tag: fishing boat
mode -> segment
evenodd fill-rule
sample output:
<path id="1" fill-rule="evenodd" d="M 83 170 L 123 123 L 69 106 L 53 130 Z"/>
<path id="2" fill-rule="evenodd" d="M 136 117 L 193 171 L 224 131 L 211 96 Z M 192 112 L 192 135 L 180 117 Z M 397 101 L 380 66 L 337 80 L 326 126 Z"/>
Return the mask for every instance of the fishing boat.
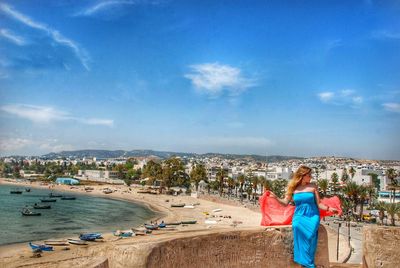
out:
<path id="1" fill-rule="evenodd" d="M 157 230 L 159 228 L 158 225 L 146 224 L 144 224 L 144 227 L 149 230 Z"/>
<path id="2" fill-rule="evenodd" d="M 183 207 L 186 205 L 183 203 L 179 203 L 181 204 L 171 204 L 171 207 Z"/>
<path id="3" fill-rule="evenodd" d="M 22 194 L 23 191 L 19 190 L 12 190 L 11 189 L 10 194 Z"/>
<path id="4" fill-rule="evenodd" d="M 88 243 L 86 241 L 79 239 L 67 239 L 68 243 L 76 245 L 87 245 Z"/>
<path id="5" fill-rule="evenodd" d="M 69 196 L 64 196 L 60 198 L 62 199 L 60 200 L 75 200 L 76 198 L 77 197 Z"/>
<path id="6" fill-rule="evenodd" d="M 157 225 L 159 226 L 157 227 L 161 228 L 165 228 L 166 226 L 167 225 L 163 222 Z"/>
<path id="7" fill-rule="evenodd" d="M 130 237 L 134 236 L 135 234 L 132 230 L 122 231 L 118 230 L 113 233 L 115 237 L 116 236 L 123 237 L 123 238 Z"/>
<path id="8" fill-rule="evenodd" d="M 47 198 L 43 198 L 39 200 L 42 202 L 55 202 L 58 200 L 56 199 Z"/>
<path id="9" fill-rule="evenodd" d="M 113 193 L 113 190 L 106 188 L 108 189 L 104 189 L 103 192 L 105 194 L 109 194 Z"/>
<path id="10" fill-rule="evenodd" d="M 68 245 L 68 241 L 66 240 L 46 240 L 43 242 L 47 245 L 56 246 L 63 246 Z"/>
<path id="11" fill-rule="evenodd" d="M 197 220 L 189 220 L 187 221 L 183 221 L 180 223 L 185 224 L 196 224 L 197 222 Z"/>
<path id="12" fill-rule="evenodd" d="M 24 216 L 41 216 L 41 213 L 35 212 L 32 211 L 27 208 L 23 208 L 25 209 L 22 209 L 21 214 Z"/>
<path id="13" fill-rule="evenodd" d="M 36 251 L 40 250 L 41 251 L 53 251 L 53 247 L 45 244 L 34 244 L 30 242 L 29 241 L 29 245 L 32 249 L 32 250 Z"/>
<path id="14" fill-rule="evenodd" d="M 32 190 L 30 188 L 26 188 L 25 190 L 26 192 L 30 192 Z"/>
<path id="15" fill-rule="evenodd" d="M 63 196 L 60 194 L 50 193 L 49 196 L 51 198 L 59 198 Z"/>
<path id="16" fill-rule="evenodd" d="M 149 230 L 145 228 L 140 228 L 136 229 L 132 229 L 132 230 L 135 234 L 137 236 L 142 236 L 147 234 L 151 234 L 152 232 L 152 230 Z"/>
<path id="17" fill-rule="evenodd" d="M 36 202 L 33 206 L 34 209 L 51 209 L 51 205 L 44 205 L 36 204 Z"/>
<path id="18" fill-rule="evenodd" d="M 170 223 L 165 223 L 165 225 L 168 225 L 166 226 L 171 225 L 180 225 L 183 223 L 181 222 L 172 222 Z"/>
<path id="19" fill-rule="evenodd" d="M 95 241 L 97 239 L 101 239 L 102 237 L 103 236 L 99 233 L 87 233 L 85 234 L 80 234 L 79 238 L 82 240 L 89 241 Z"/>

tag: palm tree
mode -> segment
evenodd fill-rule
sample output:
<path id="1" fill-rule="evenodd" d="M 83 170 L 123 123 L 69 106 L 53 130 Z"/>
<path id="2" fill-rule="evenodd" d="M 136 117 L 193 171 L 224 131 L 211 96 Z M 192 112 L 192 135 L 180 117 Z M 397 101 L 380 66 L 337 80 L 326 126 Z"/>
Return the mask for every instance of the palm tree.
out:
<path id="1" fill-rule="evenodd" d="M 219 187 L 219 195 L 222 196 L 224 185 L 224 180 L 227 174 L 226 170 L 223 168 L 219 169 L 219 170 L 216 175 Z"/>
<path id="2" fill-rule="evenodd" d="M 392 190 L 393 192 L 393 201 L 391 202 L 395 203 L 395 195 L 397 183 L 397 180 L 394 179 L 398 176 L 396 172 L 397 171 L 392 168 L 391 168 L 387 170 L 386 171 L 386 176 L 390 181 L 390 183 L 388 189 Z"/>
<path id="3" fill-rule="evenodd" d="M 367 189 L 364 185 L 360 185 L 358 188 L 359 191 L 358 192 L 359 202 L 360 206 L 359 219 L 362 219 L 363 213 L 364 203 L 368 195 L 368 193 Z"/>
<path id="4" fill-rule="evenodd" d="M 341 179 L 342 184 L 348 183 L 347 182 L 349 178 L 349 174 L 348 176 L 347 169 L 345 168 L 343 168 Z"/>
<path id="5" fill-rule="evenodd" d="M 339 187 L 337 186 L 339 186 L 338 179 L 338 175 L 335 171 L 331 176 L 331 187 L 334 193 L 334 195 L 335 195 Z"/>
<path id="6" fill-rule="evenodd" d="M 379 201 L 376 207 L 379 211 L 379 217 L 381 225 L 383 225 L 384 216 L 386 209 L 386 203 L 383 201 Z"/>
<path id="7" fill-rule="evenodd" d="M 240 197 L 241 202 L 243 199 L 243 188 L 246 178 L 244 174 L 240 174 L 238 177 L 238 180 L 240 184 L 240 188 L 239 191 L 241 196 Z"/>
<path id="8" fill-rule="evenodd" d="M 328 186 L 329 188 L 329 183 L 327 179 L 321 179 L 317 181 L 318 187 L 322 192 L 322 197 L 325 197 L 327 192 Z"/>
<path id="9" fill-rule="evenodd" d="M 386 205 L 385 207 L 388 214 L 391 218 L 391 225 L 394 226 L 395 226 L 395 215 L 400 212 L 400 204 L 398 203 L 386 203 Z"/>
<path id="10" fill-rule="evenodd" d="M 359 187 L 356 183 L 351 181 L 352 182 L 346 183 L 348 184 L 343 187 L 343 192 L 351 203 L 352 210 L 355 211 L 356 209 L 359 192 Z"/>
<path id="11" fill-rule="evenodd" d="M 351 179 L 353 179 L 355 175 L 356 171 L 354 168 L 355 167 L 351 167 L 349 170 L 350 176 L 351 174 Z"/>
<path id="12" fill-rule="evenodd" d="M 228 193 L 231 194 L 232 194 L 232 189 L 233 189 L 235 185 L 235 181 L 232 179 L 234 178 L 228 177 L 227 183 L 228 185 Z"/>
<path id="13" fill-rule="evenodd" d="M 257 176 L 253 176 L 251 179 L 253 190 L 253 200 L 257 199 L 256 198 L 259 181 L 259 178 Z"/>

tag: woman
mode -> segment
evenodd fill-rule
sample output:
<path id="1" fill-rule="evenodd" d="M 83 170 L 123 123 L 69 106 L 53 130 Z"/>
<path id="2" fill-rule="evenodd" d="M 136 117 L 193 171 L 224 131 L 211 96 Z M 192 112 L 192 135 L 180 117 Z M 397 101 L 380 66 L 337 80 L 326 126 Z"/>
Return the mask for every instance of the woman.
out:
<path id="1" fill-rule="evenodd" d="M 277 200 L 282 205 L 287 206 L 292 199 L 295 203 L 295 207 L 292 222 L 294 245 L 294 261 L 305 267 L 315 267 L 314 261 L 318 237 L 318 231 L 320 220 L 320 213 L 319 209 L 332 213 L 338 213 L 337 209 L 321 203 L 316 184 L 311 183 L 311 168 L 304 166 L 300 166 L 293 176 L 289 183 L 286 195 L 284 199 L 279 199 L 273 192 L 269 191 L 265 195 Z"/>

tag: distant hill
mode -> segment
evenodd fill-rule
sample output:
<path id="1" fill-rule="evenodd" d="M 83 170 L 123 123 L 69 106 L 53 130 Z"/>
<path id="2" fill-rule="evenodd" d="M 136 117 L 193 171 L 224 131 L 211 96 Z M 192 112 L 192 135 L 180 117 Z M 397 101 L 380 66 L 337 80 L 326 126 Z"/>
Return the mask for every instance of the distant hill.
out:
<path id="1" fill-rule="evenodd" d="M 215 157 L 219 157 L 227 159 L 252 159 L 256 161 L 261 161 L 276 162 L 293 159 L 305 159 L 300 157 L 274 155 L 270 156 L 252 155 L 226 154 L 215 153 L 197 154 L 193 153 L 171 152 L 148 150 L 133 150 L 129 151 L 121 150 L 79 150 L 75 151 L 64 151 L 56 153 L 51 153 L 41 156 L 46 159 L 69 158 L 91 158 L 95 157 L 98 159 L 116 158 L 125 157 L 144 157 L 155 156 L 164 159 L 168 158 L 172 156 L 187 157 L 206 157 L 210 158 Z"/>

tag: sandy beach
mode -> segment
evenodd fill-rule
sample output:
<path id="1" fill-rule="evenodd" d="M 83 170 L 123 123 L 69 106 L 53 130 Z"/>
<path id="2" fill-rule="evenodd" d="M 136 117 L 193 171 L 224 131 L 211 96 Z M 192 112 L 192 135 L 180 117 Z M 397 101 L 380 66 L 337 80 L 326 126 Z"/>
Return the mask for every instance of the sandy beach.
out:
<path id="1" fill-rule="evenodd" d="M 116 230 L 110 230 L 110 233 L 104 234 L 104 242 L 91 243 L 89 246 L 78 246 L 70 245 L 68 251 L 58 249 L 53 252 L 45 252 L 41 258 L 32 258 L 32 252 L 26 243 L 0 246 L 0 267 L 21 267 L 27 265 L 37 267 L 61 267 L 70 266 L 72 262 L 61 262 L 61 260 L 72 259 L 76 256 L 84 256 L 91 251 L 105 250 L 110 246 L 123 244 L 136 245 L 140 245 L 147 240 L 161 239 L 166 237 L 177 236 L 183 236 L 186 234 L 201 233 L 205 233 L 218 230 L 256 228 L 264 229 L 260 225 L 261 213 L 249 209 L 242 206 L 236 206 L 224 204 L 216 198 L 211 201 L 200 198 L 196 198 L 188 196 L 175 196 L 138 193 L 141 188 L 131 187 L 123 186 L 103 185 L 91 186 L 95 189 L 91 192 L 86 192 L 83 186 L 74 186 L 71 190 L 71 187 L 66 185 L 54 185 L 53 190 L 69 192 L 102 197 L 143 203 L 154 211 L 158 212 L 160 216 L 153 220 L 169 222 L 177 222 L 191 220 L 197 220 L 197 224 L 179 225 L 173 230 L 162 230 L 153 232 L 153 234 L 144 236 L 139 236 L 123 239 L 113 236 L 111 232 Z M 330 259 L 331 262 L 336 262 L 336 234 L 330 227 L 326 228 L 328 232 Z M 28 186 L 32 188 L 47 188 L 50 186 L 35 182 L 31 184 L 26 182 L 18 182 L 10 180 L 0 179 L 0 184 L 16 184 L 21 186 Z M 349 250 L 344 237 L 340 237 L 341 242 L 339 262 L 345 259 L 349 255 Z M 170 204 L 183 203 L 189 205 L 193 205 L 193 208 L 172 208 Z M 105 194 L 101 191 L 107 187 L 115 191 L 110 194 Z M 82 267 L 85 266 L 81 263 L 74 267 Z M 215 210 L 221 210 L 217 212 L 212 212 Z"/>

